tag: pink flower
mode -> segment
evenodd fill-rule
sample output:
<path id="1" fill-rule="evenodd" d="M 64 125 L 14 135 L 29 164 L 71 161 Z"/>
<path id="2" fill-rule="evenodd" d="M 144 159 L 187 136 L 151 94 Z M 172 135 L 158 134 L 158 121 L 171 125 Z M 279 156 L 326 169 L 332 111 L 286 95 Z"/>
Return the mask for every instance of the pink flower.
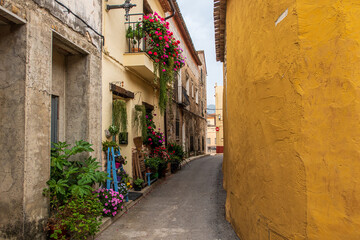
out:
<path id="1" fill-rule="evenodd" d="M 151 55 L 152 53 L 152 51 L 147 51 L 149 52 L 147 53 Z"/>
<path id="2" fill-rule="evenodd" d="M 108 198 L 108 196 L 105 196 L 105 198 Z"/>
<path id="3" fill-rule="evenodd" d="M 159 39 L 160 40 L 164 39 L 160 36 Z"/>
<path id="4" fill-rule="evenodd" d="M 166 72 L 166 70 L 164 69 L 161 71 Z"/>
<path id="5" fill-rule="evenodd" d="M 151 137 L 150 139 L 149 137 L 148 141 L 152 141 Z"/>

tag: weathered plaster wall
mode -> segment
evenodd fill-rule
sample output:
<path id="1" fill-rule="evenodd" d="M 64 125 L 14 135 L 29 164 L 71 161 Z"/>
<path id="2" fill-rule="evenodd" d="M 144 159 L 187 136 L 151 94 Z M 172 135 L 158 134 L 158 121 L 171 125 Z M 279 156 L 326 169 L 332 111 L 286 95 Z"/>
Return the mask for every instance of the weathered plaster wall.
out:
<path id="1" fill-rule="evenodd" d="M 25 66 L 26 60 L 26 26 L 0 26 L 0 123 L 0 150 L 1 154 L 0 161 L 1 166 L 0 175 L 0 226 L 11 226 L 16 225 L 22 216 L 23 208 L 22 204 L 23 194 L 24 171 L 25 143 L 25 88 L 26 70 Z M 8 228 L 4 230 L 16 234 L 21 230 Z M 0 239 L 2 238 L 0 231 Z"/>
<path id="2" fill-rule="evenodd" d="M 359 203 L 360 190 L 358 185 L 360 168 L 358 163 L 359 153 L 359 96 L 360 72 L 356 66 L 360 65 L 359 46 L 360 6 L 357 1 L 312 1 L 308 0 L 254 1 L 227 0 L 227 60 L 225 132 L 225 186 L 228 192 L 227 203 L 227 216 L 242 239 L 360 239 L 360 214 Z M 276 20 L 288 9 L 288 14 L 275 25 Z"/>
<path id="3" fill-rule="evenodd" d="M 52 53 L 53 35 L 57 32 L 70 42 L 78 46 L 88 53 L 83 55 L 82 67 L 74 60 L 69 72 L 78 72 L 72 76 L 67 76 L 67 80 L 73 76 L 73 92 L 77 87 L 81 95 L 76 102 L 69 102 L 67 108 L 73 113 L 71 120 L 68 115 L 68 124 L 73 121 L 79 129 L 68 134 L 70 141 L 75 140 L 71 137 L 78 137 L 93 143 L 95 151 L 91 154 L 95 157 L 100 157 L 101 141 L 100 135 L 101 89 L 101 59 L 100 48 L 96 48 L 97 40 L 93 41 L 82 34 L 83 26 L 75 32 L 73 26 L 68 26 L 60 21 L 54 14 L 58 9 L 42 8 L 32 1 L 5 0 L 1 2 L 3 6 L 27 20 L 26 24 L 18 29 L 11 27 L 11 33 L 1 31 L 0 42 L 0 51 L 6 58 L 1 57 L 5 62 L 1 74 L 5 74 L 8 79 L 1 78 L 0 83 L 7 86 L 5 90 L 1 95 L 0 107 L 1 111 L 1 129 L 6 129 L 10 131 L 1 131 L 2 139 L 9 142 L 0 145 L 7 154 L 0 159 L 6 168 L 1 180 L 5 185 L 1 184 L 0 198 L 1 210 L 0 239 L 44 239 L 43 227 L 48 213 L 48 199 L 41 194 L 49 179 L 50 169 L 50 123 L 52 84 Z M 74 111 L 78 111 L 79 115 L 74 115 Z M 79 111 L 78 106 L 85 107 Z"/>

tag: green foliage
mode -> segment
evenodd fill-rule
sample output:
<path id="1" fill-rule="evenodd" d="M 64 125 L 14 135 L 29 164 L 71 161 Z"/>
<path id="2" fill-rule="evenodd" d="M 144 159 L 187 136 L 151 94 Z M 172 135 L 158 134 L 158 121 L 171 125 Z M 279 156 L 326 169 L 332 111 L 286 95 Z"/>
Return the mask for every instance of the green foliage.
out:
<path id="1" fill-rule="evenodd" d="M 136 27 L 133 31 L 134 38 L 135 37 L 138 41 L 139 43 L 144 36 L 144 33 L 143 28 L 140 22 L 139 21 L 136 25 Z"/>
<path id="2" fill-rule="evenodd" d="M 144 182 L 144 180 L 140 178 L 136 179 L 133 181 L 133 184 L 139 187 L 141 187 Z"/>
<path id="3" fill-rule="evenodd" d="M 108 128 L 110 129 L 108 129 L 112 136 L 114 136 L 119 133 L 119 127 L 115 126 L 116 125 L 112 125 Z"/>
<path id="4" fill-rule="evenodd" d="M 126 102 L 118 99 L 113 101 L 113 109 L 112 113 L 113 117 L 113 125 L 114 125 L 119 128 L 119 131 L 122 132 L 126 132 L 127 130 L 127 115 Z"/>
<path id="5" fill-rule="evenodd" d="M 107 153 L 109 146 L 110 148 L 113 147 L 114 149 L 114 151 L 120 150 L 120 148 L 118 144 L 116 142 L 112 141 L 104 141 L 103 143 L 102 141 L 102 146 L 103 146 L 102 150 L 106 153 Z"/>
<path id="6" fill-rule="evenodd" d="M 51 217 L 48 225 L 48 229 L 50 232 L 50 239 L 69 239 L 68 236 L 70 235 L 72 239 L 87 239 L 88 236 L 92 236 L 96 234 L 99 230 L 100 224 L 101 226 L 102 205 L 98 198 L 97 198 L 92 194 L 82 198 L 75 198 L 69 199 L 64 201 L 63 205 L 59 206 Z"/>
<path id="7" fill-rule="evenodd" d="M 181 159 L 184 159 L 185 155 L 185 153 L 183 149 L 183 146 L 175 143 L 168 143 L 167 148 L 168 152 L 173 156 L 175 156 Z"/>
<path id="8" fill-rule="evenodd" d="M 142 139 L 145 140 L 147 135 L 146 120 L 146 111 L 145 106 L 141 105 L 135 105 L 134 118 L 134 127 L 135 127 L 141 131 Z"/>
<path id="9" fill-rule="evenodd" d="M 146 167 L 150 168 L 153 173 L 154 173 L 158 172 L 159 166 L 162 161 L 162 159 L 157 157 L 153 157 L 155 158 L 147 158 L 145 161 L 145 163 Z"/>
<path id="10" fill-rule="evenodd" d="M 74 197 L 83 197 L 92 194 L 92 184 L 104 182 L 107 178 L 107 174 L 98 170 L 100 167 L 100 163 L 96 161 L 96 158 L 88 157 L 75 160 L 71 160 L 70 157 L 86 152 L 93 152 L 92 145 L 82 140 L 75 143 L 75 146 L 69 149 L 70 145 L 63 142 L 56 144 L 54 142 L 54 148 L 52 148 L 51 159 L 51 179 L 47 182 L 48 188 L 44 189 L 44 193 L 51 195 L 52 207 L 57 204 L 63 204 L 68 199 Z"/>
<path id="11" fill-rule="evenodd" d="M 171 167 L 171 171 L 174 172 L 175 172 L 180 168 L 181 164 L 185 157 L 185 153 L 182 146 L 175 143 L 170 143 L 167 145 L 167 149 L 170 156 Z"/>

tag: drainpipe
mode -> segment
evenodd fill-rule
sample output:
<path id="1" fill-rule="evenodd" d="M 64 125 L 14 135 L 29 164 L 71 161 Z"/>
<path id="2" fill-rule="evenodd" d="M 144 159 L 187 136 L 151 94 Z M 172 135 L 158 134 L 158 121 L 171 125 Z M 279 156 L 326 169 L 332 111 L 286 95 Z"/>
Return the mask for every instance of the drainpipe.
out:
<path id="1" fill-rule="evenodd" d="M 172 18 L 175 14 L 176 10 L 175 12 L 175 7 L 173 1 L 174 0 L 168 0 L 169 4 L 170 3 L 172 10 L 172 14 L 169 16 L 164 19 L 166 20 Z"/>

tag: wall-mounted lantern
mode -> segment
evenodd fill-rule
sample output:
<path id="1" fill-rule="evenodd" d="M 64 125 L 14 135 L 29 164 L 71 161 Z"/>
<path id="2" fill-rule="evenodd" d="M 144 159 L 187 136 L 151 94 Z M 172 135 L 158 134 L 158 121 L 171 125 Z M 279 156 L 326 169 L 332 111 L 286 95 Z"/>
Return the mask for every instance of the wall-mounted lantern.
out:
<path id="1" fill-rule="evenodd" d="M 116 5 L 111 5 L 107 4 L 106 6 L 106 10 L 108 11 L 112 9 L 118 9 L 120 8 L 125 9 L 125 13 L 126 21 L 128 21 L 129 17 L 129 12 L 131 8 L 136 6 L 136 4 L 131 4 L 130 1 L 132 0 L 125 0 L 125 3 L 124 4 Z"/>

